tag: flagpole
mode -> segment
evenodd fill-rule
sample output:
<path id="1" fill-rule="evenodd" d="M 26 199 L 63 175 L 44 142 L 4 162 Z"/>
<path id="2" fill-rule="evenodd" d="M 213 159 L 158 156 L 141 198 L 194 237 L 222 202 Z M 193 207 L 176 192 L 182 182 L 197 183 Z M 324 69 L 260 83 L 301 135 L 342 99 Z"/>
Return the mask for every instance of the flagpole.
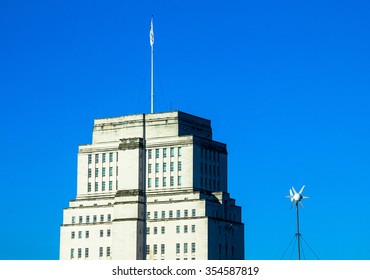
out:
<path id="1" fill-rule="evenodd" d="M 150 36 L 151 54 L 151 113 L 154 113 L 154 39 L 153 20 L 153 15 L 151 21 Z"/>

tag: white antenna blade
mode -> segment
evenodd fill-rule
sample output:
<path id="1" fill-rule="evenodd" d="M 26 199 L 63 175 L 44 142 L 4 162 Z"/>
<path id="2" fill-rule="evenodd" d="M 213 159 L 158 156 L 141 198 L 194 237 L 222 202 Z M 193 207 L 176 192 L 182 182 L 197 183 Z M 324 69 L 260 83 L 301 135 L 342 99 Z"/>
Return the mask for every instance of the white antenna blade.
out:
<path id="1" fill-rule="evenodd" d="M 292 201 L 294 202 L 292 203 L 290 209 L 292 209 L 293 205 L 296 204 L 296 201 Z M 292 198 L 292 200 L 293 200 L 293 199 Z"/>
<path id="2" fill-rule="evenodd" d="M 294 187 L 292 187 L 292 189 L 295 195 L 297 193 Z"/>
<path id="3" fill-rule="evenodd" d="M 306 196 L 302 196 L 302 199 L 308 199 L 310 197 Z"/>
<path id="4" fill-rule="evenodd" d="M 304 208 L 303 204 L 300 200 L 299 202 L 302 208 Z"/>
<path id="5" fill-rule="evenodd" d="M 305 187 L 305 186 L 304 184 L 299 192 L 299 194 L 302 194 L 303 191 Z"/>

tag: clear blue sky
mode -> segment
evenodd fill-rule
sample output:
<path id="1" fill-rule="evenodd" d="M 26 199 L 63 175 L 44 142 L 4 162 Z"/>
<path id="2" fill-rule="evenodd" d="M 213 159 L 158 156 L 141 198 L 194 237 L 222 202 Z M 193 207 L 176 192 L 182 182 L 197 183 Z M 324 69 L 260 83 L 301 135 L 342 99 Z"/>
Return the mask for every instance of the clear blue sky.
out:
<path id="1" fill-rule="evenodd" d="M 307 1 L 265 1 L 251 0 L 229 1 L 21 1 L 1 0 L 0 6 L 0 136 L 1 158 L 0 162 L 1 192 L 0 259 L 57 259 L 59 255 L 59 227 L 62 222 L 62 211 L 76 195 L 77 149 L 79 144 L 90 143 L 94 118 L 150 112 L 150 53 L 149 36 L 150 16 L 154 13 L 155 55 L 156 111 L 178 110 L 211 119 L 215 140 L 227 143 L 229 155 L 229 191 L 243 209 L 243 220 L 245 224 L 245 255 L 247 259 L 280 259 L 295 233 L 295 212 L 289 210 L 290 202 L 285 197 L 292 185 L 298 189 L 305 183 L 305 209 L 301 211 L 301 234 L 321 259 L 370 259 L 370 1 Z M 304 248 L 307 258 L 313 258 L 308 248 Z"/>

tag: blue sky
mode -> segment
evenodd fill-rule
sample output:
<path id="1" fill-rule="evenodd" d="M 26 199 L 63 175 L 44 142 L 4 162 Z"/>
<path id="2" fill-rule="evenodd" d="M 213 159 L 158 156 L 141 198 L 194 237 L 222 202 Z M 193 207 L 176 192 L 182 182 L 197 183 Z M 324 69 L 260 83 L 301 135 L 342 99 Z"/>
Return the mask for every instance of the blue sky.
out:
<path id="1" fill-rule="evenodd" d="M 19 1 L 1 0 L 0 6 L 0 144 L 2 155 L 0 163 L 1 193 L 0 259 L 57 259 L 59 255 L 59 227 L 62 222 L 62 211 L 76 195 L 77 149 L 79 144 L 90 143 L 94 118 L 150 112 L 150 54 L 149 35 L 150 17 L 154 13 L 156 111 L 180 110 L 212 120 L 214 139 L 228 144 L 229 160 L 229 192 L 243 208 L 243 220 L 245 224 L 245 258 L 250 259 L 280 259 L 295 233 L 295 212 L 290 210 L 290 201 L 284 197 L 292 185 L 298 189 L 305 184 L 304 194 L 310 197 L 301 213 L 301 233 L 320 259 L 370 259 L 370 46 L 370 1 L 166 1 Z M 308 248 L 304 247 L 306 258 L 315 259 Z"/>

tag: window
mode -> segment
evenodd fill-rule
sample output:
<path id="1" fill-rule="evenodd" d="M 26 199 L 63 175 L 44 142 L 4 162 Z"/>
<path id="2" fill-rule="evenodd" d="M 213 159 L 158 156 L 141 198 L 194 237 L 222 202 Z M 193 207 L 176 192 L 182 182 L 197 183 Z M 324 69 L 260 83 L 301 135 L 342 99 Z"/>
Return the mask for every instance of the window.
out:
<path id="1" fill-rule="evenodd" d="M 150 212 L 147 212 L 147 219 L 150 219 Z"/>
<path id="2" fill-rule="evenodd" d="M 161 229 L 161 234 L 165 234 L 165 226 L 162 226 Z"/>
<path id="3" fill-rule="evenodd" d="M 158 173 L 159 171 L 159 163 L 156 163 L 155 166 L 155 172 Z"/>
<path id="4" fill-rule="evenodd" d="M 146 245 L 146 254 L 149 255 L 150 253 L 150 245 Z"/>
<path id="5" fill-rule="evenodd" d="M 179 254 L 180 252 L 180 243 L 176 243 L 176 254 Z"/>
<path id="6" fill-rule="evenodd" d="M 159 179 L 157 176 L 155 179 L 155 187 L 159 187 Z"/>
<path id="7" fill-rule="evenodd" d="M 182 176 L 178 176 L 178 186 L 181 186 L 182 184 Z"/>
<path id="8" fill-rule="evenodd" d="M 90 192 L 91 192 L 91 182 L 88 183 L 88 187 L 87 191 Z"/>
<path id="9" fill-rule="evenodd" d="M 110 222 L 111 220 L 111 214 L 108 214 L 107 217 L 107 221 Z"/>
<path id="10" fill-rule="evenodd" d="M 184 225 L 184 233 L 188 233 L 188 225 Z"/>
<path id="11" fill-rule="evenodd" d="M 91 178 L 92 174 L 91 168 L 89 168 L 88 171 L 88 178 Z"/>
<path id="12" fill-rule="evenodd" d="M 176 233 L 180 233 L 180 226 L 178 224 L 176 227 Z"/>
<path id="13" fill-rule="evenodd" d="M 99 175 L 99 168 L 95 168 L 95 177 L 98 177 Z"/>
<path id="14" fill-rule="evenodd" d="M 106 183 L 104 180 L 102 183 L 102 191 L 105 191 L 106 187 Z"/>
<path id="15" fill-rule="evenodd" d="M 89 256 L 89 248 L 85 248 L 85 258 L 88 258 Z"/>
<path id="16" fill-rule="evenodd" d="M 71 239 L 75 239 L 75 232 L 73 230 L 71 233 Z"/>
<path id="17" fill-rule="evenodd" d="M 92 156 L 90 153 L 88 156 L 88 164 L 91 164 L 92 162 Z"/>
<path id="18" fill-rule="evenodd" d="M 171 176 L 170 179 L 170 186 L 174 186 L 174 176 Z"/>
<path id="19" fill-rule="evenodd" d="M 70 258 L 73 259 L 74 259 L 74 249 L 72 248 L 70 252 Z"/>
<path id="20" fill-rule="evenodd" d="M 154 219 L 158 219 L 158 212 L 156 211 L 154 211 Z"/>
<path id="21" fill-rule="evenodd" d="M 148 236 L 150 233 L 150 227 L 147 227 L 146 232 Z"/>
<path id="22" fill-rule="evenodd" d="M 102 230 L 100 230 L 100 232 L 99 236 L 102 237 L 104 236 L 104 231 Z"/>
<path id="23" fill-rule="evenodd" d="M 102 169 L 102 177 L 105 177 L 106 173 L 106 169 L 104 166 Z"/>
<path id="24" fill-rule="evenodd" d="M 155 150 L 156 156 L 156 158 L 159 158 L 159 149 L 157 149 Z"/>
<path id="25" fill-rule="evenodd" d="M 155 236 L 158 232 L 158 231 L 157 227 L 154 227 L 154 234 Z"/>
<path id="26" fill-rule="evenodd" d="M 118 151 L 116 154 L 116 161 L 117 163 L 119 159 L 118 155 Z"/>
<path id="27" fill-rule="evenodd" d="M 161 254 L 164 255 L 165 253 L 165 244 L 161 244 Z"/>
<path id="28" fill-rule="evenodd" d="M 181 214 L 180 210 L 177 210 L 177 218 L 180 218 L 180 214 Z"/>
<path id="29" fill-rule="evenodd" d="M 152 149 L 148 150 L 148 158 L 151 159 L 152 157 L 152 150 L 150 150 Z"/>
<path id="30" fill-rule="evenodd" d="M 174 170 L 174 162 L 170 162 L 170 171 L 173 172 Z"/>
<path id="31" fill-rule="evenodd" d="M 166 187 L 166 177 L 163 177 L 163 187 Z"/>
<path id="32" fill-rule="evenodd" d="M 191 252 L 194 253 L 196 252 L 196 243 L 192 243 L 191 247 L 192 245 Z"/>
<path id="33" fill-rule="evenodd" d="M 103 257 L 103 247 L 99 247 L 99 257 Z"/>
<path id="34" fill-rule="evenodd" d="M 89 231 L 85 231 L 85 238 L 89 238 Z"/>
<path id="35" fill-rule="evenodd" d="M 166 158 L 167 156 L 167 150 L 165 147 L 163 150 L 163 158 Z"/>
<path id="36" fill-rule="evenodd" d="M 109 167 L 109 176 L 113 176 L 113 167 Z"/>
<path id="37" fill-rule="evenodd" d="M 111 254 L 110 247 L 107 247 L 106 250 L 106 256 L 109 257 L 110 257 Z"/>
<path id="38" fill-rule="evenodd" d="M 113 182 L 111 181 L 109 181 L 109 190 L 111 191 L 113 187 Z"/>
<path id="39" fill-rule="evenodd" d="M 78 248 L 78 258 L 81 258 L 82 256 L 82 249 L 80 248 Z"/>
<path id="40" fill-rule="evenodd" d="M 152 186 L 152 178 L 148 178 L 148 188 L 151 188 Z"/>
<path id="41" fill-rule="evenodd" d="M 95 182 L 95 192 L 99 191 L 98 190 L 98 182 Z"/>
<path id="42" fill-rule="evenodd" d="M 95 214 L 93 217 L 93 223 L 96 223 L 97 221 L 97 216 Z"/>
<path id="43" fill-rule="evenodd" d="M 109 229 L 107 229 L 107 237 L 110 237 L 111 235 L 111 230 Z"/>
<path id="44" fill-rule="evenodd" d="M 105 163 L 106 161 L 106 155 L 104 152 L 102 155 L 102 162 Z"/>
<path id="45" fill-rule="evenodd" d="M 149 164 L 148 167 L 148 173 L 151 173 L 152 171 L 152 164 Z"/>
<path id="46" fill-rule="evenodd" d="M 167 172 L 167 164 L 165 163 L 163 163 L 163 172 Z"/>
<path id="47" fill-rule="evenodd" d="M 180 162 L 182 161 L 178 162 L 178 171 L 182 171 L 182 162 Z"/>
<path id="48" fill-rule="evenodd" d="M 100 222 L 104 222 L 104 215 L 100 215 Z"/>
<path id="49" fill-rule="evenodd" d="M 192 209 L 192 217 L 195 217 L 196 215 L 196 209 Z"/>
<path id="50" fill-rule="evenodd" d="M 192 226 L 192 233 L 195 233 L 195 227 L 197 226 L 193 225 Z"/>
<path id="51" fill-rule="evenodd" d="M 83 221 L 83 217 L 81 216 L 79 216 L 79 223 L 82 223 Z"/>
<path id="52" fill-rule="evenodd" d="M 154 244 L 153 247 L 153 254 L 157 254 L 157 244 Z"/>
<path id="53" fill-rule="evenodd" d="M 182 156 L 182 148 L 180 147 L 178 147 L 178 156 Z"/>
<path id="54" fill-rule="evenodd" d="M 188 210 L 186 208 L 184 211 L 184 217 L 188 217 Z"/>
<path id="55" fill-rule="evenodd" d="M 174 157 L 174 148 L 170 148 L 170 156 L 173 157 Z"/>
<path id="56" fill-rule="evenodd" d="M 99 154 L 95 154 L 95 163 L 99 163 Z"/>
<path id="57" fill-rule="evenodd" d="M 184 253 L 187 254 L 188 252 L 188 243 L 184 243 Z"/>
<path id="58" fill-rule="evenodd" d="M 109 162 L 113 162 L 113 153 L 109 153 Z"/>
<path id="59" fill-rule="evenodd" d="M 90 216 L 88 216 L 90 215 L 86 216 L 86 223 L 89 223 L 90 221 Z"/>
<path id="60" fill-rule="evenodd" d="M 75 216 L 72 216 L 72 224 L 75 224 Z"/>
<path id="61" fill-rule="evenodd" d="M 161 214 L 161 218 L 164 219 L 165 219 L 165 211 L 162 211 Z"/>
<path id="62" fill-rule="evenodd" d="M 173 218 L 173 211 L 171 210 L 169 210 L 169 218 Z"/>
<path id="63" fill-rule="evenodd" d="M 82 237 L 82 231 L 78 231 L 78 238 L 81 239 Z"/>

